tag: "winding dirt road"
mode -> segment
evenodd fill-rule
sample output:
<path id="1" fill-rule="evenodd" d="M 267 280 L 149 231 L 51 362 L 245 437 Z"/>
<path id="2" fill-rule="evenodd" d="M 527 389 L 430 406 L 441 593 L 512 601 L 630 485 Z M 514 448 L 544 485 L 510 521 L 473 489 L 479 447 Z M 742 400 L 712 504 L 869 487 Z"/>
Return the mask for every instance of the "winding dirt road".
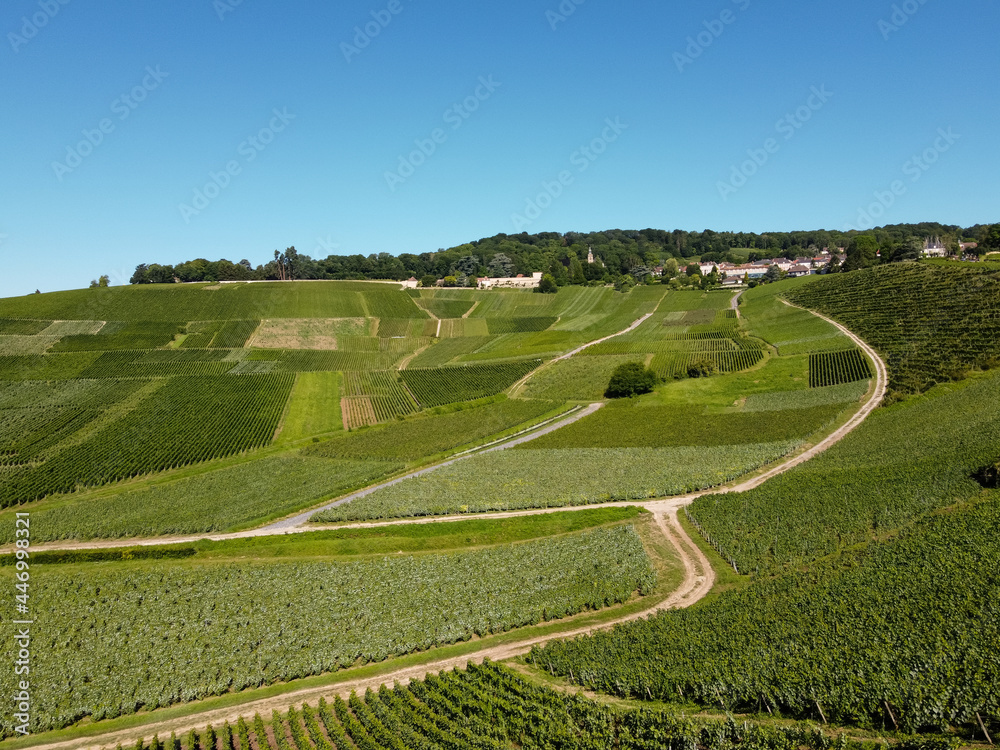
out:
<path id="1" fill-rule="evenodd" d="M 573 628 L 574 617 L 565 621 L 567 629 L 560 632 L 482 649 L 466 655 L 393 671 L 380 676 L 350 681 L 331 686 L 306 689 L 230 708 L 206 711 L 189 717 L 147 724 L 143 727 L 82 739 L 38 745 L 42 750 L 71 750 L 134 745 L 141 733 L 148 741 L 155 733 L 164 738 L 174 731 L 179 737 L 191 729 L 200 729 L 211 723 L 217 727 L 228 720 L 232 725 L 242 715 L 269 715 L 273 708 L 281 711 L 304 702 L 314 704 L 320 697 L 347 696 L 352 692 L 423 678 L 426 674 L 463 667 L 471 662 L 479 663 L 486 659 L 499 661 L 526 654 L 534 647 L 556 639 L 571 638 L 613 628 L 619 624 L 650 616 L 664 610 L 690 607 L 705 597 L 715 584 L 715 574 L 706 556 L 680 525 L 678 513 L 697 498 L 716 493 L 747 491 L 759 486 L 769 479 L 786 472 L 827 450 L 859 426 L 880 404 L 885 394 L 888 380 L 886 366 L 873 348 L 843 326 L 824 316 L 816 314 L 844 333 L 868 355 L 876 368 L 875 384 L 865 405 L 845 424 L 819 443 L 784 460 L 748 479 L 725 486 L 683 496 L 628 504 L 643 507 L 652 513 L 660 530 L 678 556 L 684 572 L 683 582 L 674 592 L 641 612 L 629 614 L 597 626 Z M 302 527 L 317 510 L 313 510 L 264 528 L 238 534 L 120 542 L 79 543 L 59 548 L 84 548 L 161 544 L 205 538 L 216 539 L 296 533 L 327 528 L 313 524 Z M 481 517 L 498 518 L 545 514 L 601 507 L 624 507 L 623 502 L 572 508 L 549 508 L 476 515 L 466 515 L 341 525 L 335 528 L 367 528 L 392 525 L 437 523 Z M 543 429 L 545 433 L 525 435 L 521 440 L 533 439 L 595 412 L 601 405 L 595 404 Z M 488 450 L 500 450 L 512 445 L 505 443 Z M 647 316 L 633 325 L 632 330 L 646 320 Z M 287 525 L 296 520 L 299 525 Z"/>
<path id="2" fill-rule="evenodd" d="M 163 739 L 174 732 L 179 738 L 192 729 L 199 730 L 210 724 L 219 729 L 227 720 L 233 726 L 241 716 L 270 716 L 273 709 L 283 713 L 290 707 L 308 703 L 315 706 L 321 697 L 330 700 L 337 696 L 347 699 L 352 692 L 364 693 L 368 689 L 376 690 L 383 684 L 391 686 L 396 682 L 403 684 L 422 679 L 428 674 L 465 667 L 470 663 L 481 663 L 486 659 L 501 661 L 528 654 L 535 646 L 541 646 L 553 640 L 571 638 L 611 629 L 617 625 L 649 617 L 664 610 L 690 607 L 706 596 L 715 584 L 715 574 L 708 559 L 681 526 L 678 517 L 679 510 L 686 504 L 682 499 L 665 502 L 655 517 L 658 527 L 678 554 L 684 571 L 684 577 L 679 587 L 668 596 L 646 609 L 597 626 L 573 628 L 573 622 L 581 616 L 565 619 L 568 629 L 557 633 L 529 638 L 513 643 L 484 648 L 468 655 L 440 660 L 397 670 L 378 676 L 343 682 L 336 685 L 304 689 L 261 700 L 248 702 L 235 707 L 211 710 L 193 716 L 147 724 L 140 728 L 111 732 L 90 738 L 51 743 L 35 746 L 41 750 L 95 750 L 117 746 L 134 746 L 141 735 L 147 743 L 156 735 Z"/>

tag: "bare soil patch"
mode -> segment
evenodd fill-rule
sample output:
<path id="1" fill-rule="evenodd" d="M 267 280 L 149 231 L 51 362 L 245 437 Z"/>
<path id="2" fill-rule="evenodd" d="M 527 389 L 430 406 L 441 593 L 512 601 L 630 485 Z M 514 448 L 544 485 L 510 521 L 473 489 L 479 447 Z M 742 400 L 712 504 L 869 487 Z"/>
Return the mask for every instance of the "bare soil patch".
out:
<path id="1" fill-rule="evenodd" d="M 338 350 L 338 338 L 345 336 L 369 336 L 371 323 L 365 318 L 343 318 L 341 319 L 272 319 L 264 321 L 248 345 L 255 348 L 283 349 Z"/>

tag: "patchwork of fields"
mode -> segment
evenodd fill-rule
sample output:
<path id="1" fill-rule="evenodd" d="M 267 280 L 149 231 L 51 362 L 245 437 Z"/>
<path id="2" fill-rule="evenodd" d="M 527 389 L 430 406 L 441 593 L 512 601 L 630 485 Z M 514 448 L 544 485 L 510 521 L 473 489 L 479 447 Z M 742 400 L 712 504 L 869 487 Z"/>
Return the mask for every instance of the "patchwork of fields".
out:
<path id="1" fill-rule="evenodd" d="M 506 630 L 555 633 L 631 619 L 612 631 L 538 647 L 518 665 L 531 681 L 488 663 L 359 696 L 344 697 L 197 730 L 181 739 L 131 742 L 143 750 L 383 748 L 650 747 L 662 745 L 828 749 L 832 740 L 798 728 L 691 722 L 676 715 L 717 710 L 840 723 L 876 731 L 982 733 L 1000 726 L 999 664 L 997 506 L 989 469 L 1000 459 L 1000 378 L 981 373 L 995 362 L 993 275 L 917 265 L 764 286 L 741 295 L 640 286 L 625 295 L 608 288 L 567 287 L 552 295 L 513 291 L 401 290 L 391 285 L 348 282 L 201 285 L 89 290 L 0 301 L 0 543 L 16 541 L 15 513 L 30 512 L 32 542 L 104 540 L 236 532 L 300 514 L 322 523 L 397 521 L 273 536 L 240 535 L 108 549 L 32 553 L 33 731 L 105 720 L 201 699 L 299 680 L 390 660 L 419 665 L 468 641 L 509 642 Z M 657 611 L 683 577 L 715 580 L 674 538 L 684 531 L 663 515 L 691 498 L 665 498 L 718 487 L 811 447 L 849 420 L 871 393 L 876 370 L 850 336 L 786 299 L 840 319 L 885 352 L 897 393 L 930 391 L 878 410 L 834 447 L 747 492 L 707 494 L 692 501 L 686 519 L 740 575 L 718 569 L 719 594 L 687 611 Z M 641 362 L 662 380 L 651 394 L 618 402 L 603 398 L 612 370 L 625 362 Z M 543 677 L 662 706 L 638 711 L 563 695 L 538 686 Z M 427 517 L 574 507 L 573 511 L 412 524 Z M 585 417 L 516 446 L 494 443 L 561 420 L 569 409 Z M 314 509 L 376 483 L 381 488 L 316 515 Z M 936 313 L 934 297 L 961 280 L 963 291 Z M 13 592 L 18 569 L 4 557 L 0 579 Z M 946 749 L 943 740 L 904 740 L 899 747 Z M 872 300 L 911 322 L 891 326 Z M 10 672 L 0 674 L 0 692 L 15 690 Z"/>
<path id="2" fill-rule="evenodd" d="M 535 373 L 514 393 L 536 399 L 600 400 L 614 366 L 628 361 L 671 362 L 667 381 L 685 376 L 689 362 L 708 359 L 720 373 L 727 372 L 726 359 L 753 352 L 753 357 L 732 366 L 739 372 L 723 378 L 677 380 L 651 397 L 610 405 L 588 418 L 511 451 L 488 452 L 430 474 L 411 478 L 314 516 L 315 522 L 339 522 L 555 507 L 646 499 L 687 493 L 724 484 L 788 455 L 854 410 L 867 393 L 872 372 L 861 354 L 846 337 L 844 350 L 832 355 L 803 353 L 786 357 L 768 354 L 766 342 L 750 337 L 731 306 L 731 293 L 676 292 L 665 296 L 649 319 L 633 331 L 590 347 L 570 359 L 556 361 Z M 716 406 L 706 391 L 726 388 L 726 401 Z M 782 305 L 790 316 L 801 312 Z M 774 398 L 780 388 L 786 395 Z"/>
<path id="3" fill-rule="evenodd" d="M 448 290 L 406 293 L 390 285 L 330 282 L 322 284 L 192 285 L 69 292 L 0 301 L 0 423 L 6 427 L 0 446 L 0 489 L 5 507 L 36 503 L 40 539 L 105 537 L 228 530 L 278 516 L 398 472 L 402 467 L 556 412 L 564 401 L 601 400 L 612 367 L 624 361 L 647 360 L 665 377 L 681 376 L 688 362 L 705 359 L 720 371 L 752 369 L 766 360 L 766 345 L 742 330 L 727 293 L 668 293 L 663 287 L 641 287 L 624 296 L 609 289 L 567 288 L 556 295 Z M 774 444 L 735 453 L 698 469 L 675 474 L 676 457 L 610 457 L 630 464 L 614 487 L 570 490 L 574 502 L 591 502 L 600 497 L 631 498 L 713 484 L 776 458 Z M 481 413 L 437 440 L 433 410 L 464 408 L 476 401 Z M 584 350 L 577 358 L 545 365 L 564 352 L 623 330 L 645 314 L 652 316 L 636 330 Z M 495 506 L 503 490 L 484 489 L 483 498 L 457 506 Z M 517 406 L 506 407 L 497 397 L 519 382 Z M 353 450 L 340 436 L 376 429 Z M 760 439 L 755 444 L 797 441 L 806 433 Z M 299 451 L 341 462 L 298 461 Z M 545 466 L 552 457 L 536 453 L 532 466 Z M 610 447 L 659 448 L 642 443 Z"/>

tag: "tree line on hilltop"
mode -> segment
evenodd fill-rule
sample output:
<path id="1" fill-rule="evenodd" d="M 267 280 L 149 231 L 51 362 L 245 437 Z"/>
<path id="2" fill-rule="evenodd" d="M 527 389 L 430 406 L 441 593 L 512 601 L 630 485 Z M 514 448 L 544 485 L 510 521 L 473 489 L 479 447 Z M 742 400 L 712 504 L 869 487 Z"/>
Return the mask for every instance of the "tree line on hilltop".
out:
<path id="1" fill-rule="evenodd" d="M 619 283 L 627 276 L 641 283 L 657 268 L 664 267 L 668 277 L 682 273 L 690 260 L 739 263 L 757 259 L 811 257 L 827 248 L 835 256 L 842 250 L 847 257 L 842 269 L 834 265 L 830 270 L 854 270 L 881 262 L 894 262 L 919 258 L 926 237 L 940 238 L 947 248 L 959 255 L 960 243 L 979 242 L 978 253 L 1000 252 L 1000 225 L 977 225 L 969 228 L 931 223 L 884 226 L 864 233 L 827 231 L 757 233 L 644 229 L 639 231 L 612 230 L 588 233 L 501 234 L 451 248 L 425 253 L 331 255 L 322 260 L 298 253 L 294 247 L 274 252 L 274 259 L 256 266 L 246 259 L 240 261 L 195 259 L 175 265 L 140 264 L 131 279 L 131 284 L 271 280 L 404 280 L 412 277 L 431 283 L 446 278 L 460 286 L 473 284 L 476 276 L 508 277 L 539 272 L 552 276 L 558 285 Z M 588 253 L 593 252 L 595 263 L 588 263 Z"/>

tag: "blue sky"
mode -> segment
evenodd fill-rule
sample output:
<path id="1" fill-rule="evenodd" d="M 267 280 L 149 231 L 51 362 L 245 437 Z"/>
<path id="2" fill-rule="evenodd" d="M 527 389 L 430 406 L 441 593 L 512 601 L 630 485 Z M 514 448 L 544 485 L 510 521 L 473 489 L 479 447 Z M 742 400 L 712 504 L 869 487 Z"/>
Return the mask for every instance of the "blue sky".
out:
<path id="1" fill-rule="evenodd" d="M 412 0 L 343 0 L 339 2 L 240 0 L 7 0 L 0 11 L 0 128 L 3 156 L 0 177 L 0 296 L 81 287 L 102 273 L 123 284 L 140 261 L 173 263 L 196 257 L 263 260 L 291 244 L 309 255 L 425 252 L 502 232 L 661 228 L 771 231 L 930 221 L 967 225 L 999 221 L 1000 123 L 1000 6 L 991 0 L 842 0 L 837 3 L 765 3 L 760 0 L 696 0 L 680 3 L 591 0 L 509 0 L 503 3 Z"/>

